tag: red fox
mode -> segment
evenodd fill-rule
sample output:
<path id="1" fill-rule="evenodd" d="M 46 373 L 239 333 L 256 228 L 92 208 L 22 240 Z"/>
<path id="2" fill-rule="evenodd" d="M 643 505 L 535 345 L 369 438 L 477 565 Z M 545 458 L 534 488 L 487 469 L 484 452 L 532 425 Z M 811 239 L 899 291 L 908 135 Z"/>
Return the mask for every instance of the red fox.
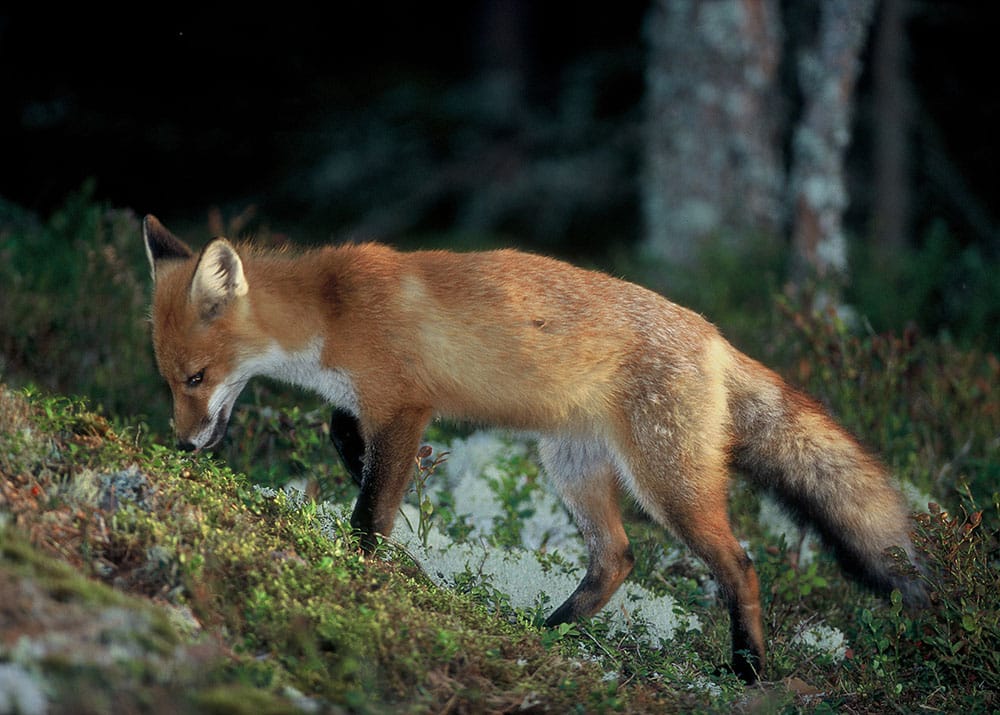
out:
<path id="1" fill-rule="evenodd" d="M 546 622 L 550 626 L 591 616 L 603 607 L 632 569 L 633 558 L 620 513 L 620 495 L 631 495 L 646 513 L 681 539 L 713 571 L 731 613 L 734 672 L 751 683 L 764 667 L 765 647 L 757 574 L 732 532 L 727 512 L 731 467 L 777 495 L 795 516 L 817 528 L 846 570 L 879 591 L 900 590 L 907 604 L 921 605 L 926 599 L 920 580 L 900 573 L 886 551 L 898 545 L 915 564 L 906 507 L 883 467 L 813 401 L 785 384 L 775 373 L 735 349 L 703 317 L 637 285 L 545 257 L 508 250 L 466 253 L 439 251 L 400 252 L 376 243 L 319 248 L 296 255 L 213 239 L 197 254 L 149 215 L 144 222 L 144 240 L 153 276 L 152 327 L 157 365 L 172 390 L 178 447 L 195 450 L 213 447 L 223 438 L 235 400 L 252 376 L 267 376 L 316 391 L 335 407 L 332 438 L 361 487 L 351 520 L 366 550 L 374 549 L 377 535 L 389 535 L 412 474 L 414 457 L 427 424 L 435 414 L 537 434 L 542 463 L 581 532 L 589 551 L 589 565 L 580 585 Z"/>

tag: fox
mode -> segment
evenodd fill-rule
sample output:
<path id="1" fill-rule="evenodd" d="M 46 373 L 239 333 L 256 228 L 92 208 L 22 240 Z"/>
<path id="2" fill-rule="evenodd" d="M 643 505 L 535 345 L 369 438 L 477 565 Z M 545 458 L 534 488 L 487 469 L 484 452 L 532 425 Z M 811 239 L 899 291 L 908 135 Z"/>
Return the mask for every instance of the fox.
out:
<path id="1" fill-rule="evenodd" d="M 601 610 L 630 573 L 635 560 L 623 525 L 622 500 L 626 497 L 689 548 L 712 572 L 731 617 L 732 671 L 749 684 L 760 679 L 766 664 L 759 581 L 752 561 L 732 531 L 728 506 L 732 472 L 776 497 L 801 523 L 815 528 L 847 574 L 883 595 L 897 588 L 906 604 L 919 609 L 928 602 L 910 532 L 911 515 L 887 468 L 811 398 L 789 385 L 775 372 L 734 348 L 707 319 L 642 286 L 553 258 L 512 249 L 467 252 L 399 250 L 377 242 L 275 250 L 217 237 L 196 252 L 149 214 L 143 221 L 143 238 L 152 276 L 151 332 L 156 364 L 173 395 L 173 428 L 180 450 L 208 450 L 222 441 L 236 400 L 251 378 L 265 376 L 316 392 L 332 407 L 331 440 L 360 489 L 350 520 L 365 553 L 390 534 L 413 473 L 414 458 L 428 423 L 438 416 L 537 436 L 540 464 L 579 529 L 589 556 L 579 587 L 544 621 L 548 627 L 589 618 Z"/>

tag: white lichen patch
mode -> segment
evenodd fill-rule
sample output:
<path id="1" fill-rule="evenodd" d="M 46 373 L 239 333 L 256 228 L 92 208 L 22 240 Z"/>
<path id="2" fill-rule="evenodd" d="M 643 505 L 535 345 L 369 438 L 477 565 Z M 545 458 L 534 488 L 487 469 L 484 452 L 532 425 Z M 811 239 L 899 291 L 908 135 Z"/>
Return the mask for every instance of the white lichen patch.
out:
<path id="1" fill-rule="evenodd" d="M 822 623 L 815 623 L 803 627 L 792 637 L 792 642 L 800 644 L 813 651 L 827 656 L 835 662 L 839 662 L 843 660 L 847 652 L 848 646 L 845 636 L 839 629 Z"/>
<path id="2" fill-rule="evenodd" d="M 760 500 L 760 507 L 758 516 L 759 524 L 776 540 L 783 538 L 788 548 L 798 550 L 798 562 L 801 567 L 807 566 L 813 561 L 817 551 L 818 542 L 814 534 L 809 530 L 803 530 L 788 514 L 775 499 L 768 495 L 763 495 Z"/>
<path id="3" fill-rule="evenodd" d="M 426 489 L 433 503 L 447 490 L 456 519 L 461 521 L 467 535 L 459 541 L 440 529 L 437 521 L 420 528 L 421 511 L 415 503 L 405 502 L 392 534 L 392 541 L 411 555 L 434 582 L 445 589 L 472 580 L 504 593 L 512 607 L 532 611 L 539 609 L 549 613 L 574 591 L 586 570 L 586 550 L 576 527 L 556 497 L 541 480 L 529 484 L 524 475 L 509 472 L 529 451 L 527 443 L 490 432 L 478 432 L 434 448 L 436 453 L 449 452 L 448 460 L 427 480 Z M 643 644 L 656 649 L 679 633 L 702 628 L 698 616 L 684 611 L 672 597 L 656 595 L 637 584 L 626 581 L 597 617 L 606 619 L 613 634 L 639 633 Z M 493 528 L 505 518 L 504 499 L 508 496 L 497 492 L 497 485 L 505 481 L 519 489 L 530 489 L 530 508 L 519 522 L 521 544 L 503 548 L 494 545 Z M 317 521 L 332 538 L 343 533 L 350 513 L 348 505 L 325 503 L 317 506 Z M 304 502 L 304 482 L 292 482 L 283 489 L 294 504 Z M 676 558 L 685 558 L 684 552 L 674 551 Z"/>
<path id="4" fill-rule="evenodd" d="M 0 663 L 0 715 L 14 714 L 27 715 L 42 715 L 49 711 L 48 702 L 45 692 L 45 685 L 42 679 L 17 663 Z"/>

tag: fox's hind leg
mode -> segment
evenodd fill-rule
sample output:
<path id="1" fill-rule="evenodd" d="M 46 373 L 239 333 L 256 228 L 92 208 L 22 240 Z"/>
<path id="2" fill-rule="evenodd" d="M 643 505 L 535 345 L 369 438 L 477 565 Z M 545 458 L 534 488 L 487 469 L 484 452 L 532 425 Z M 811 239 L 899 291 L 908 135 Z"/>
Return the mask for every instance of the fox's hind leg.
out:
<path id="1" fill-rule="evenodd" d="M 764 636 L 757 575 L 751 561 L 732 533 L 726 511 L 726 504 L 694 514 L 673 514 L 671 520 L 671 527 L 678 535 L 709 568 L 717 580 L 730 612 L 732 639 L 732 670 L 746 682 L 751 683 L 758 679 L 764 664 L 765 653 Z"/>
<path id="2" fill-rule="evenodd" d="M 629 485 L 646 511 L 685 543 L 706 565 L 716 579 L 730 611 L 733 649 L 732 668 L 748 684 L 756 681 L 764 665 L 765 649 L 758 579 L 750 559 L 733 534 L 728 515 L 728 491 L 729 477 L 724 458 L 720 455 L 713 457 L 710 450 L 699 459 L 689 453 L 686 460 L 669 460 L 669 464 L 648 463 L 632 465 Z"/>
<path id="3" fill-rule="evenodd" d="M 589 562 L 585 576 L 575 591 L 545 622 L 548 627 L 589 617 L 601 609 L 615 592 L 630 572 L 634 561 L 622 523 L 619 504 L 620 492 L 615 469 L 609 458 L 606 450 L 595 444 L 566 439 L 551 439 L 541 441 L 540 448 L 543 464 L 581 532 L 589 551 Z"/>

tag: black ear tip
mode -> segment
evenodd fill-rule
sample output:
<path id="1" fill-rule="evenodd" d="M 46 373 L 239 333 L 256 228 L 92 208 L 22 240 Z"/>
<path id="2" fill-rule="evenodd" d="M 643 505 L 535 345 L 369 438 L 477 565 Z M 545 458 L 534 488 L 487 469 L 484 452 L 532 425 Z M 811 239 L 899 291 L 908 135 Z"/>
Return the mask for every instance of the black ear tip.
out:
<path id="1" fill-rule="evenodd" d="M 192 254 L 190 248 L 182 241 L 175 236 L 152 214 L 147 214 L 143 220 L 143 233 L 151 259 L 156 260 L 163 258 L 189 258 Z"/>

